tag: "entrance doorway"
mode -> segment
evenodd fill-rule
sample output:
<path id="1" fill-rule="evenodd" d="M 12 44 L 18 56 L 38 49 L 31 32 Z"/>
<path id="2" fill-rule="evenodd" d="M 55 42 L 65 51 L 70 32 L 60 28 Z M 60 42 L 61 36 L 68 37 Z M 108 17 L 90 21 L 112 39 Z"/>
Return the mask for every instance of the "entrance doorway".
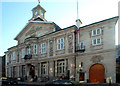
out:
<path id="1" fill-rule="evenodd" d="M 79 72 L 79 81 L 84 81 L 84 72 Z"/>
<path id="2" fill-rule="evenodd" d="M 33 80 L 35 76 L 35 68 L 32 64 L 29 71 L 29 75 L 30 75 Z"/>
<path id="3" fill-rule="evenodd" d="M 89 82 L 92 83 L 104 83 L 105 73 L 105 69 L 103 65 L 101 64 L 95 64 L 91 66 L 89 70 Z"/>

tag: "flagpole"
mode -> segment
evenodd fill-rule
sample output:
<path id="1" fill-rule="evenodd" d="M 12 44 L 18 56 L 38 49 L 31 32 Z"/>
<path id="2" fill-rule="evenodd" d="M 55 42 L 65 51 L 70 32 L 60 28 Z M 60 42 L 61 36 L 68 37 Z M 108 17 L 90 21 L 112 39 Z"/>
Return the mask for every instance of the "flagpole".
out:
<path id="1" fill-rule="evenodd" d="M 78 0 L 77 1 L 77 19 L 79 19 L 79 15 L 78 8 L 79 10 L 78 5 Z"/>

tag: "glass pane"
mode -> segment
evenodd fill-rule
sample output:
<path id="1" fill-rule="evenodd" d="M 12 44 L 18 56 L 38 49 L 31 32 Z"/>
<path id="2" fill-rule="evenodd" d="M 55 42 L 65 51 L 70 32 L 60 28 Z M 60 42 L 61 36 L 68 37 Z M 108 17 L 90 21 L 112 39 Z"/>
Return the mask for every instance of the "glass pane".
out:
<path id="1" fill-rule="evenodd" d="M 33 46 L 36 48 L 36 45 Z"/>
<path id="2" fill-rule="evenodd" d="M 62 68 L 60 66 L 60 73 L 62 73 Z"/>
<path id="3" fill-rule="evenodd" d="M 100 34 L 100 29 L 97 29 L 97 34 Z"/>
<path id="4" fill-rule="evenodd" d="M 83 42 L 81 42 L 81 49 L 85 48 L 84 47 Z"/>
<path id="5" fill-rule="evenodd" d="M 96 44 L 96 39 L 94 39 L 94 44 Z"/>
<path id="6" fill-rule="evenodd" d="M 64 72 L 64 65 L 63 67 L 63 74 Z"/>
<path id="7" fill-rule="evenodd" d="M 58 49 L 60 49 L 60 44 L 58 44 Z"/>
<path id="8" fill-rule="evenodd" d="M 59 38 L 58 43 L 60 43 L 60 39 Z"/>
<path id="9" fill-rule="evenodd" d="M 63 49 L 63 42 L 61 45 L 61 49 Z"/>
<path id="10" fill-rule="evenodd" d="M 96 30 L 94 30 L 93 33 L 93 35 L 96 35 Z"/>
<path id="11" fill-rule="evenodd" d="M 97 44 L 98 44 L 102 43 L 100 41 L 100 39 L 101 38 L 97 39 Z"/>
<path id="12" fill-rule="evenodd" d="M 61 43 L 63 43 L 63 37 L 61 40 Z"/>

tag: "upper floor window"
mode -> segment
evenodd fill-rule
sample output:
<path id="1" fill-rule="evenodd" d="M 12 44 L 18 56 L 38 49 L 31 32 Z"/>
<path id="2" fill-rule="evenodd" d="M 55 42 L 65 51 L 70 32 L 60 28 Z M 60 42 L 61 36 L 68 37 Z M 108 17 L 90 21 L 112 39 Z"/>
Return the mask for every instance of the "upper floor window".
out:
<path id="1" fill-rule="evenodd" d="M 42 43 L 41 46 L 41 53 L 46 53 L 46 43 Z"/>
<path id="2" fill-rule="evenodd" d="M 14 51 L 12 56 L 12 60 L 16 60 L 16 52 Z"/>
<path id="3" fill-rule="evenodd" d="M 27 50 L 27 53 L 28 55 L 31 54 L 31 50 L 30 46 Z"/>
<path id="4" fill-rule="evenodd" d="M 98 29 L 92 30 L 92 36 L 100 35 L 101 33 L 101 29 L 100 28 Z"/>
<path id="5" fill-rule="evenodd" d="M 59 38 L 61 39 L 57 39 L 57 50 L 65 49 L 64 48 L 64 38 Z"/>
<path id="6" fill-rule="evenodd" d="M 101 44 L 101 38 L 96 38 L 98 39 L 93 39 L 92 41 L 92 45 L 97 45 Z"/>
<path id="7" fill-rule="evenodd" d="M 85 47 L 84 46 L 84 42 L 80 42 L 80 49 L 84 49 Z"/>
<path id="8" fill-rule="evenodd" d="M 37 45 L 35 43 L 34 48 L 34 54 L 37 54 Z"/>
<path id="9" fill-rule="evenodd" d="M 26 48 L 22 49 L 22 58 L 24 58 L 25 54 L 25 49 Z"/>

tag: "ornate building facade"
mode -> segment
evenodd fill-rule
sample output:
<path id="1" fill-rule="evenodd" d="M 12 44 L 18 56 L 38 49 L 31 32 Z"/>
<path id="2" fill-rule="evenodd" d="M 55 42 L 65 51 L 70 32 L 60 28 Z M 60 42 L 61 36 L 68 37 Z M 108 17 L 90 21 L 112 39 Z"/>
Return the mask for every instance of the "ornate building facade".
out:
<path id="1" fill-rule="evenodd" d="M 85 26 L 79 27 L 75 25 L 65 28 L 61 29 L 58 25 L 53 22 L 50 22 L 45 19 L 45 9 L 43 8 L 39 5 L 38 5 L 32 10 L 33 12 L 33 16 L 22 30 L 15 38 L 15 40 L 19 41 L 17 45 L 10 48 L 5 52 L 6 56 L 6 76 L 9 77 L 18 78 L 22 78 L 22 80 L 28 81 L 32 80 L 43 81 L 53 80 L 57 79 L 61 76 L 62 76 L 66 79 L 72 79 L 76 81 L 86 82 L 95 83 L 93 82 L 100 83 L 104 82 L 110 77 L 112 78 L 112 82 L 115 83 L 116 81 L 116 58 L 115 37 L 115 26 L 118 19 L 118 17 L 115 17 L 101 21 L 90 24 Z M 78 21 L 76 25 L 80 25 L 82 21 Z"/>

